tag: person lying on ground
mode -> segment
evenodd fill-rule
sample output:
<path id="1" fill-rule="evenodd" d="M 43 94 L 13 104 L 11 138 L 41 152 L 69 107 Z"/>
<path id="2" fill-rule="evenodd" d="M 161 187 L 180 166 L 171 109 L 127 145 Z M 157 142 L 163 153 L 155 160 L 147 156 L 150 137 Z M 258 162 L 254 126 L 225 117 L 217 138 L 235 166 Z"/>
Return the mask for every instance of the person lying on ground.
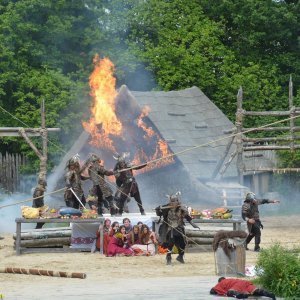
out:
<path id="1" fill-rule="evenodd" d="M 235 278 L 230 278 L 220 277 L 217 284 L 210 290 L 210 294 L 215 295 L 226 296 L 235 298 L 240 299 L 244 299 L 249 297 L 250 296 L 262 296 L 271 298 L 272 300 L 276 300 L 276 298 L 274 294 L 266 290 L 256 287 L 251 281 Z"/>

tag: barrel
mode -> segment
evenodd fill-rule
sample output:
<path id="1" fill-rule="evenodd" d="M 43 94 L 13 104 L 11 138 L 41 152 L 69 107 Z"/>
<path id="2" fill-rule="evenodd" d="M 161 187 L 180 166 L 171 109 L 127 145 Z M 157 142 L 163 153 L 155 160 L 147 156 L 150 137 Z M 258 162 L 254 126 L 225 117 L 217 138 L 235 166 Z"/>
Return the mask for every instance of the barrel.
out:
<path id="1" fill-rule="evenodd" d="M 244 276 L 245 274 L 245 257 L 246 259 L 245 247 L 243 244 L 239 244 L 237 240 L 235 243 L 235 247 L 231 249 L 230 253 L 230 257 L 227 256 L 223 249 L 224 248 L 218 247 L 216 253 L 215 251 L 216 267 L 216 273 L 217 275 L 226 277 L 227 276 Z"/>

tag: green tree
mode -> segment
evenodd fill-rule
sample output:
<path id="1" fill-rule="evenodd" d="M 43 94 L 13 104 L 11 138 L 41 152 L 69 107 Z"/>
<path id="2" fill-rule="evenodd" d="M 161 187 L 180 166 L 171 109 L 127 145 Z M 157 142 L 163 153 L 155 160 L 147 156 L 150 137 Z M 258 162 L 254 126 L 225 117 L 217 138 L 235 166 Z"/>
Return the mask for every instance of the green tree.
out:
<path id="1" fill-rule="evenodd" d="M 25 126 L 35 127 L 40 126 L 40 105 L 41 99 L 45 99 L 47 114 L 47 126 L 63 127 L 64 131 L 60 137 L 64 139 L 70 128 L 74 129 L 76 123 L 79 131 L 82 112 L 86 111 L 87 106 L 83 104 L 88 91 L 87 81 L 92 65 L 93 47 L 101 38 L 101 33 L 94 10 L 88 8 L 88 2 L 74 1 L 20 0 L 22 1 L 2 1 L 0 8 L 0 66 L 1 70 L 0 77 L 0 105 L 7 111 L 17 118 L 13 118 L 2 110 L 0 114 L 1 120 L 0 126 Z M 34 155 L 25 142 L 20 139 L 2 139 L 0 146 L 1 151 L 7 150 L 16 152 L 24 151 L 35 160 Z M 60 149 L 67 145 L 65 140 L 58 145 Z M 58 150 L 50 146 L 50 152 Z"/>
<path id="2" fill-rule="evenodd" d="M 245 59 L 241 49 L 233 46 L 228 42 L 229 38 L 228 27 L 236 23 L 224 18 L 228 17 L 226 4 L 229 3 L 236 9 L 237 4 L 228 1 L 221 6 L 220 16 L 225 16 L 219 19 L 208 18 L 211 16 L 199 3 L 205 8 L 205 1 L 150 1 L 136 4 L 129 13 L 129 26 L 128 42 L 138 57 L 146 63 L 149 70 L 153 72 L 160 87 L 166 90 L 179 89 L 194 86 L 199 86 L 226 115 L 233 120 L 236 112 L 236 95 L 239 87 L 243 86 L 246 101 L 245 105 L 253 109 L 268 110 L 276 108 L 283 108 L 282 91 L 278 76 L 280 69 L 276 64 L 267 60 L 257 60 L 257 53 L 252 51 L 252 48 L 241 43 L 250 53 Z M 220 8 L 214 2 L 210 13 L 216 13 Z M 238 28 L 233 26 L 232 31 L 239 33 Z"/>
<path id="3" fill-rule="evenodd" d="M 142 2 L 134 7 L 129 14 L 130 24 L 128 39 L 130 47 L 133 49 L 137 56 L 145 61 L 149 70 L 153 72 L 160 87 L 166 90 L 179 89 L 195 85 L 205 89 L 209 95 L 216 87 L 216 79 L 220 76 L 221 68 L 224 58 L 231 53 L 225 48 L 221 42 L 221 38 L 223 34 L 223 29 L 214 22 L 209 20 L 203 13 L 197 1 L 192 0 L 187 2 L 182 0 L 170 1 L 151 1 Z"/>

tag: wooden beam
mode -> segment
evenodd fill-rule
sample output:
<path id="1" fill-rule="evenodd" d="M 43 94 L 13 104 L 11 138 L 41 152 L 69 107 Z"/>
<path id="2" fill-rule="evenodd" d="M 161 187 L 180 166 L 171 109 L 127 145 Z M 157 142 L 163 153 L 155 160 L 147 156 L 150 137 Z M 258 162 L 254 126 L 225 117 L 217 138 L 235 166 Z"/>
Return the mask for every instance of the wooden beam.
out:
<path id="1" fill-rule="evenodd" d="M 243 149 L 245 152 L 248 151 L 254 151 L 271 150 L 287 150 L 300 149 L 300 145 L 294 145 L 293 147 L 285 145 L 285 146 L 266 145 L 265 146 L 261 145 L 263 146 L 257 146 L 243 147 Z"/>
<path id="2" fill-rule="evenodd" d="M 242 87 L 238 90 L 237 99 L 237 109 L 235 125 L 236 127 L 236 136 L 235 140 L 237 148 L 236 150 L 237 160 L 237 166 L 238 180 L 241 185 L 245 184 L 244 183 L 243 172 L 244 167 L 243 156 L 243 144 L 242 140 L 243 122 L 243 110 L 242 106 L 243 98 L 243 92 Z M 222 174 L 221 171 L 220 174 Z"/>
<path id="3" fill-rule="evenodd" d="M 291 113 L 290 117 L 295 117 L 297 114 L 296 115 L 295 110 L 293 104 L 293 87 L 292 76 L 290 76 L 289 85 L 289 106 Z M 294 118 L 290 119 L 290 134 L 293 138 L 294 136 L 295 120 L 293 119 Z M 291 143 L 291 147 L 294 148 L 294 138 Z"/>
<path id="4" fill-rule="evenodd" d="M 246 142 L 270 142 L 285 141 L 300 140 L 300 136 L 294 136 L 296 137 L 289 136 L 286 136 L 282 137 L 274 137 L 256 138 L 251 138 L 243 137 L 243 141 Z"/>
<path id="5" fill-rule="evenodd" d="M 300 168 L 260 168 L 252 169 L 248 168 L 250 169 L 245 169 L 245 172 L 274 172 L 279 173 L 296 172 L 300 172 Z"/>
<path id="6" fill-rule="evenodd" d="M 19 133 L 25 140 L 30 146 L 37 156 L 38 156 L 41 161 L 43 157 L 41 152 L 40 152 L 29 138 L 25 132 L 24 128 L 20 128 Z"/>
<path id="7" fill-rule="evenodd" d="M 261 112 L 255 111 L 243 111 L 243 114 L 246 116 L 290 116 L 291 112 L 289 111 L 259 111 Z"/>
<path id="8" fill-rule="evenodd" d="M 233 142 L 234 138 L 234 137 L 235 136 L 231 137 L 222 156 L 219 160 L 216 167 L 215 168 L 211 177 L 211 179 L 215 179 L 218 173 L 219 173 L 222 166 L 228 154 Z"/>
<path id="9" fill-rule="evenodd" d="M 290 127 L 265 127 L 263 128 L 259 127 L 257 128 L 243 128 L 242 130 L 247 132 L 252 131 L 252 132 L 263 131 L 290 131 Z M 297 126 L 293 128 L 293 131 L 296 132 L 296 131 L 298 132 L 300 131 L 300 127 L 298 126 Z"/>
<path id="10" fill-rule="evenodd" d="M 2 135 L 2 137 L 6 136 L 11 137 L 15 136 L 18 137 L 20 136 L 19 131 L 22 127 L 1 127 L 0 130 L 0 138 Z M 28 137 L 37 136 L 41 136 L 42 134 L 42 128 L 24 128 L 24 130 L 26 134 Z M 52 132 L 58 132 L 62 129 L 58 128 L 47 128 L 47 131 L 51 133 Z"/>

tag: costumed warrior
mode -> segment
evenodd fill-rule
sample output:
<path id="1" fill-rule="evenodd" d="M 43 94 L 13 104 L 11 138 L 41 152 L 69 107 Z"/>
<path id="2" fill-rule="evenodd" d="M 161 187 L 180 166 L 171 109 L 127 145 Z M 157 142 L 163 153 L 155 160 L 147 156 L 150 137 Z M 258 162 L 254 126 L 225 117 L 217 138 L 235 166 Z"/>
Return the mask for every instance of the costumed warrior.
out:
<path id="1" fill-rule="evenodd" d="M 250 192 L 251 193 L 247 193 L 245 198 L 244 203 L 242 206 L 242 217 L 247 223 L 248 233 L 249 233 L 246 239 L 246 250 L 248 250 L 248 245 L 253 238 L 254 236 L 255 238 L 255 244 L 254 251 L 258 252 L 259 250 L 260 252 L 261 233 L 261 229 L 263 229 L 263 226 L 260 220 L 259 214 L 258 205 L 273 203 L 277 203 L 281 202 L 279 200 L 257 199 L 256 198 L 254 193 Z"/>
<path id="2" fill-rule="evenodd" d="M 108 203 L 108 207 L 112 216 L 115 215 L 117 206 L 116 205 L 111 188 L 110 188 L 105 179 L 105 176 L 111 176 L 117 174 L 114 171 L 105 169 L 105 167 L 101 164 L 101 160 L 96 154 L 92 154 L 85 164 L 85 165 L 89 165 L 88 170 L 89 176 L 93 183 L 92 192 L 93 195 L 96 196 L 98 204 L 97 211 L 98 209 L 98 215 L 103 215 L 103 211 L 105 203 L 104 202 Z"/>
<path id="3" fill-rule="evenodd" d="M 79 158 L 78 154 L 69 159 L 66 165 L 66 167 L 68 170 L 65 176 L 66 190 L 64 196 L 66 206 L 71 207 L 77 209 L 79 209 L 80 205 L 79 199 L 81 201 L 84 206 L 86 202 L 84 194 L 82 187 L 81 181 L 84 180 L 88 179 L 88 177 L 86 177 L 81 174 L 84 170 L 80 168 Z"/>
<path id="4" fill-rule="evenodd" d="M 176 259 L 181 263 L 185 263 L 183 258 L 185 250 L 186 243 L 185 239 L 184 218 L 195 228 L 200 229 L 196 224 L 192 222 L 192 219 L 188 212 L 188 209 L 182 205 L 180 201 L 180 197 L 181 193 L 177 192 L 176 194 L 166 196 L 169 198 L 169 203 L 155 208 L 156 213 L 160 218 L 163 217 L 163 222 L 160 227 L 159 231 L 159 235 L 161 240 L 162 246 L 168 248 L 166 259 L 167 265 L 171 265 L 172 256 L 171 258 L 172 250 L 174 245 L 177 247 L 179 255 Z"/>
<path id="5" fill-rule="evenodd" d="M 33 194 L 33 198 L 37 198 L 37 199 L 34 199 L 33 202 L 32 207 L 37 208 L 43 207 L 44 205 L 44 192 L 45 194 L 47 184 L 45 179 L 39 177 L 38 182 L 38 184 L 34 190 Z M 45 223 L 37 223 L 35 229 L 39 229 L 42 228 Z M 40 197 L 38 198 L 36 197 Z"/>
<path id="6" fill-rule="evenodd" d="M 116 178 L 116 182 L 118 190 L 115 197 L 119 199 L 119 214 L 122 215 L 126 202 L 130 200 L 130 196 L 134 198 L 138 205 L 141 215 L 145 215 L 145 211 L 143 207 L 141 198 L 138 185 L 134 176 L 133 175 L 133 170 L 138 170 L 143 168 L 147 166 L 147 163 L 139 166 L 133 166 L 125 160 L 129 153 L 124 153 L 113 158 L 117 160 L 117 162 L 113 171 L 117 172 L 115 176 Z"/>

